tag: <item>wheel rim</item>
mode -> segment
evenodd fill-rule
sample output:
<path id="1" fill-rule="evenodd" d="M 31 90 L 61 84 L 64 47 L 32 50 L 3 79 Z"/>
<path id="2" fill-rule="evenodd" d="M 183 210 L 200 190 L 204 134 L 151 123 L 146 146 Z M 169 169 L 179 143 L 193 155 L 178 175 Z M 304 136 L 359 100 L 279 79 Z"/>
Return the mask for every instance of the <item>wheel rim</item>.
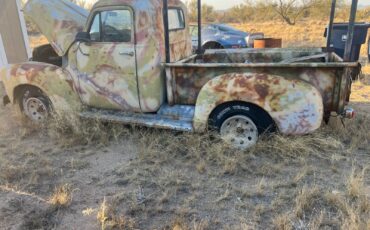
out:
<path id="1" fill-rule="evenodd" d="M 24 104 L 24 110 L 27 117 L 31 120 L 39 123 L 45 121 L 48 116 L 48 112 L 46 104 L 40 99 L 38 98 L 30 98 L 26 100 Z"/>
<path id="2" fill-rule="evenodd" d="M 253 121 L 249 118 L 245 116 L 238 115 L 229 118 L 224 121 L 222 125 L 220 130 L 221 138 L 228 143 L 237 148 L 241 149 L 245 149 L 249 148 L 253 146 L 257 143 L 259 134 L 257 127 Z"/>

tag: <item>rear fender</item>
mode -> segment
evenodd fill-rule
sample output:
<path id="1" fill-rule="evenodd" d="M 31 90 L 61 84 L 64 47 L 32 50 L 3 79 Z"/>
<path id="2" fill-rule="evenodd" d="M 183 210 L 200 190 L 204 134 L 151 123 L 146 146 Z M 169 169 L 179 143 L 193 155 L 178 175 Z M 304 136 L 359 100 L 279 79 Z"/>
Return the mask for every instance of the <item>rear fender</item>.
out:
<path id="1" fill-rule="evenodd" d="M 73 81 L 68 72 L 57 66 L 49 64 L 36 62 L 29 62 L 25 63 L 11 65 L 1 70 L 0 75 L 2 80 L 10 102 L 14 104 L 17 99 L 17 93 L 20 88 L 31 86 L 39 88 L 50 100 L 53 104 L 53 108 L 57 111 L 78 111 L 81 107 L 81 103 L 74 84 Z"/>
<path id="2" fill-rule="evenodd" d="M 222 75 L 213 79 L 203 86 L 197 100 L 194 119 L 194 128 L 198 133 L 206 130 L 210 114 L 219 105 L 229 102 L 240 101 L 256 105 L 263 109 L 271 116 L 280 132 L 284 134 L 291 134 L 293 135 L 304 134 L 312 132 L 320 127 L 323 119 L 323 100 L 319 91 L 313 86 L 301 80 L 291 80 L 279 76 L 263 74 L 249 73 L 240 74 L 240 73 Z"/>

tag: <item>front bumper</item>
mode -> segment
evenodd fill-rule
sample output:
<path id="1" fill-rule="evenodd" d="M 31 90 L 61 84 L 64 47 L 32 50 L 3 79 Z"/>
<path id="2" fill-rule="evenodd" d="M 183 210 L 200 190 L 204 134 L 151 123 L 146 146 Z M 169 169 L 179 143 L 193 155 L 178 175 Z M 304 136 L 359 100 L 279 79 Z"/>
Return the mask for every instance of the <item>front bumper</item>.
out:
<path id="1" fill-rule="evenodd" d="M 5 90 L 5 88 L 3 82 L 0 81 L 0 99 L 2 99 L 2 103 L 4 106 L 10 103 L 9 97 L 8 96 Z"/>

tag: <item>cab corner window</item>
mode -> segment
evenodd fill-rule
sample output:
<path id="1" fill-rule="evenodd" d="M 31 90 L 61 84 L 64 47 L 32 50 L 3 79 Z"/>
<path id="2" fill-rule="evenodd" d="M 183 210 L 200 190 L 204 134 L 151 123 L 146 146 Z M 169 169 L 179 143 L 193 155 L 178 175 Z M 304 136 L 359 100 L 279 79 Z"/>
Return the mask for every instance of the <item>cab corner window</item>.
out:
<path id="1" fill-rule="evenodd" d="M 185 29 L 185 19 L 183 10 L 178 8 L 170 8 L 168 11 L 169 29 L 170 30 L 174 30 Z"/>
<path id="2" fill-rule="evenodd" d="M 90 37 L 92 41 L 99 42 L 131 42 L 132 40 L 133 23 L 131 11 L 127 10 L 113 10 L 111 11 L 103 11 L 96 14 L 90 29 Z"/>

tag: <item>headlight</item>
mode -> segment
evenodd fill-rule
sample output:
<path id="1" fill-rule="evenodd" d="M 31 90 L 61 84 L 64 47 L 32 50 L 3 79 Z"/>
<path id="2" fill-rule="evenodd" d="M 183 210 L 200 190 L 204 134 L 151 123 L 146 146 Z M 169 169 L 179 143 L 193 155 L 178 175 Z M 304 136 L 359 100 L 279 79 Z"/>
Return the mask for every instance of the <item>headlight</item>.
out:
<path id="1" fill-rule="evenodd" d="M 249 36 L 248 36 L 244 38 L 246 39 L 245 40 L 247 47 L 250 47 L 249 42 Z"/>

